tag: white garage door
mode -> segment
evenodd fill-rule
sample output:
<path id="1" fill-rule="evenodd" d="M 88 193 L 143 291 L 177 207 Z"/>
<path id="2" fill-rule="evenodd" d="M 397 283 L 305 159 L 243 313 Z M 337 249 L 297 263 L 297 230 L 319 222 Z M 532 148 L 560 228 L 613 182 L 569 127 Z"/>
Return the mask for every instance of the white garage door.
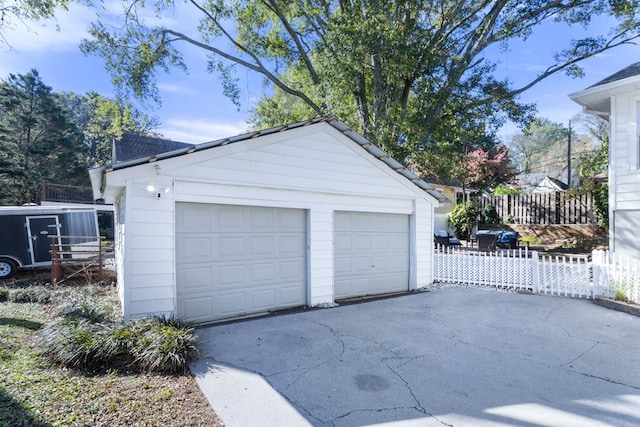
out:
<path id="1" fill-rule="evenodd" d="M 306 215 L 304 210 L 243 206 L 178 203 L 176 207 L 177 311 L 178 316 L 192 321 L 206 321 L 266 311 L 273 309 L 304 305 L 306 300 Z"/>
<path id="2" fill-rule="evenodd" d="M 336 212 L 334 216 L 334 268 L 335 278 L 334 285 L 335 299 L 402 291 L 408 290 L 409 282 L 409 215 L 350 212 Z"/>

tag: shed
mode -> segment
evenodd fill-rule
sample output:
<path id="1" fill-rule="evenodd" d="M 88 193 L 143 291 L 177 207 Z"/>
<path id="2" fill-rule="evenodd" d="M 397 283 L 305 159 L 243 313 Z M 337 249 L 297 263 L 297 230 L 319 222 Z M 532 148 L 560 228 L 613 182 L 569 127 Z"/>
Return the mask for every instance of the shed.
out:
<path id="1" fill-rule="evenodd" d="M 432 238 L 434 207 L 445 198 L 398 162 L 333 116 L 329 116 L 256 132 L 89 170 L 95 195 L 115 204 L 116 241 L 115 246 L 119 291 L 125 318 L 154 314 L 174 315 L 195 322 L 206 322 L 299 306 L 317 306 L 348 298 L 413 290 L 432 283 Z"/>

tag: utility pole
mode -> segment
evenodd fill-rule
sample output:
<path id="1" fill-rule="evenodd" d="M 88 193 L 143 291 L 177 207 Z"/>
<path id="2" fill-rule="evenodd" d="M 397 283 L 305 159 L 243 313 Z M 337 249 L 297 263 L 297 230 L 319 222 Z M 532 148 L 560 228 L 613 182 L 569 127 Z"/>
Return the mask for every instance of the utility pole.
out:
<path id="1" fill-rule="evenodd" d="M 568 133 L 568 141 L 567 160 L 567 188 L 571 190 L 571 120 L 569 120 Z"/>

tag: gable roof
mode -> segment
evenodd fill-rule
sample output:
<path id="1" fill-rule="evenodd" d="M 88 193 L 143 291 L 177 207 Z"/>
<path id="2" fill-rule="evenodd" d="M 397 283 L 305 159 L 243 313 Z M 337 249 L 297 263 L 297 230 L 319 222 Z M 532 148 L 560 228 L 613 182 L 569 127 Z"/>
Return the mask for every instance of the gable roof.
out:
<path id="1" fill-rule="evenodd" d="M 429 194 L 440 202 L 447 202 L 446 197 L 402 164 L 388 155 L 385 151 L 350 128 L 336 117 L 332 115 L 316 118 L 291 124 L 253 132 L 195 145 L 183 143 L 177 143 L 187 145 L 186 147 L 176 148 L 171 151 L 148 154 L 141 157 L 120 162 L 114 162 L 110 165 L 94 168 L 95 171 L 101 169 L 105 172 L 113 171 L 170 158 L 181 156 L 200 151 L 212 149 L 268 135 L 321 123 L 327 123 L 360 146 L 368 153 L 408 180 L 421 189 Z"/>
<path id="2" fill-rule="evenodd" d="M 568 185 L 558 179 L 548 176 L 546 176 L 534 189 L 532 192 L 536 193 L 537 192 L 544 192 L 544 190 L 566 191 L 568 189 Z"/>
<path id="3" fill-rule="evenodd" d="M 640 75 L 640 62 L 632 64 L 621 70 L 617 72 L 594 84 L 587 89 L 593 88 L 617 81 L 636 76 Z"/>
<path id="4" fill-rule="evenodd" d="M 148 136 L 143 136 L 128 132 L 124 132 L 122 138 L 114 141 L 112 153 L 112 164 L 148 157 L 163 153 L 191 147 L 195 144 L 191 144 Z"/>
<path id="5" fill-rule="evenodd" d="M 584 107 L 585 112 L 597 115 L 607 120 L 611 113 L 611 96 L 617 93 L 640 89 L 640 61 L 628 66 L 598 82 L 580 91 L 569 94 L 571 99 Z"/>

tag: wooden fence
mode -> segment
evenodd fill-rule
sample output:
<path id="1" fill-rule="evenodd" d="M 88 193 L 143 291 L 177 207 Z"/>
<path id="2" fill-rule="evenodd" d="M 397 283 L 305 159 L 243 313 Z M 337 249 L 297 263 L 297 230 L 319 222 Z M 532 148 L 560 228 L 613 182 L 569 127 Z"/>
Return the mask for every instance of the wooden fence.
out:
<path id="1" fill-rule="evenodd" d="M 459 248 L 437 248 L 434 255 L 434 281 L 440 283 L 463 284 L 515 290 L 524 290 L 539 294 L 592 299 L 597 295 L 613 298 L 623 296 L 629 301 L 640 304 L 640 261 L 613 257 L 608 251 L 593 251 L 591 257 L 561 256 L 540 256 L 537 251 L 517 250 L 504 250 L 484 252 Z"/>
<path id="2" fill-rule="evenodd" d="M 595 224 L 598 220 L 593 213 L 593 194 L 576 195 L 560 192 L 534 193 L 511 195 L 479 197 L 476 202 L 482 211 L 489 205 L 494 206 L 500 222 L 508 224 L 537 225 L 572 224 Z"/>

